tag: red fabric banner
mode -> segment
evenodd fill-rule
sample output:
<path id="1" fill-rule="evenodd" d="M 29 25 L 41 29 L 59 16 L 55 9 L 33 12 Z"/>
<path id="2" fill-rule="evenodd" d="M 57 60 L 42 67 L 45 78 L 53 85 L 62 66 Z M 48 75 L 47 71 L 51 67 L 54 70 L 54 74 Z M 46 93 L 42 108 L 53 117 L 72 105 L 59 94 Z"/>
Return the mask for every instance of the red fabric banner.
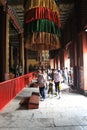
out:
<path id="1" fill-rule="evenodd" d="M 60 16 L 58 12 L 55 12 L 48 8 L 40 7 L 36 7 L 38 8 L 34 8 L 27 11 L 25 15 L 25 23 L 27 23 L 31 22 L 35 20 L 43 19 L 47 19 L 52 21 L 56 23 L 58 26 L 59 28 L 61 26 L 60 21 Z"/>

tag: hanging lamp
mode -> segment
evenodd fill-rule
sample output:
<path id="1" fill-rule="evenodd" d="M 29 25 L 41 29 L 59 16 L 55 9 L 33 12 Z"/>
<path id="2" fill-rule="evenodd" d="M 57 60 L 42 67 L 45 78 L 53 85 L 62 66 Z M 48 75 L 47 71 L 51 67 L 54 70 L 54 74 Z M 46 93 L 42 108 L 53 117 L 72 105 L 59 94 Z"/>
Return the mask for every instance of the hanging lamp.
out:
<path id="1" fill-rule="evenodd" d="M 25 4 L 25 16 L 24 27 L 25 43 L 25 48 L 36 51 L 39 50 L 53 50 L 57 49 L 61 47 L 60 44 L 59 37 L 60 39 L 60 26 L 61 28 L 60 19 L 59 10 L 57 5 L 56 4 L 55 0 L 27 0 L 27 2 Z"/>

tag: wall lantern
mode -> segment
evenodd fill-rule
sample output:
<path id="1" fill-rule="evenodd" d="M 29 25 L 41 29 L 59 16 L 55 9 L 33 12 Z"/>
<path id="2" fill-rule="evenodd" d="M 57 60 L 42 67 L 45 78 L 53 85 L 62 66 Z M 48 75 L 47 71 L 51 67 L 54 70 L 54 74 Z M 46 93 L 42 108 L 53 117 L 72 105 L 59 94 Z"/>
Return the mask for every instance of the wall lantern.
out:
<path id="1" fill-rule="evenodd" d="M 87 28 L 86 27 L 85 32 L 87 32 Z"/>
<path id="2" fill-rule="evenodd" d="M 85 26 L 84 29 L 85 32 L 87 32 L 87 26 Z"/>

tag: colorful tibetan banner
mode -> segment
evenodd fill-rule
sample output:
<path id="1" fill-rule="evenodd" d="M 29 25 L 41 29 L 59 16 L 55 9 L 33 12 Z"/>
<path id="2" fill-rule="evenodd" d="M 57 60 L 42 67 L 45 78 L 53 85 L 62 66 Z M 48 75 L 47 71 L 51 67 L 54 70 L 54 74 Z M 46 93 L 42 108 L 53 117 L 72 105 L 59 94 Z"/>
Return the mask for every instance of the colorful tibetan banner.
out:
<path id="1" fill-rule="evenodd" d="M 25 39 L 25 46 L 27 49 L 36 50 L 54 50 L 60 48 L 60 44 L 59 37 L 61 36 L 60 33 L 60 28 L 61 26 L 60 21 L 60 17 L 58 5 L 56 4 L 55 0 L 27 0 L 27 2 L 25 4 L 25 23 L 24 27 L 25 31 L 24 29 L 25 34 L 24 34 L 26 38 Z"/>
<path id="2" fill-rule="evenodd" d="M 54 22 L 58 25 L 59 28 L 61 24 L 60 23 L 60 17 L 59 13 L 53 11 L 47 8 L 41 7 L 36 7 L 38 8 L 34 8 L 29 10 L 25 13 L 25 23 L 27 23 L 31 22 L 35 20 L 43 19 L 47 19 Z"/>
<path id="3" fill-rule="evenodd" d="M 32 22 L 25 24 L 25 32 L 27 36 L 29 33 L 36 32 L 46 32 L 50 33 L 55 34 L 58 36 L 60 36 L 60 30 L 57 25 L 53 22 L 45 19 L 40 19 L 42 20 L 36 20 Z"/>
<path id="4" fill-rule="evenodd" d="M 48 8 L 54 11 L 59 12 L 59 9 L 55 2 L 55 0 L 27 0 L 25 7 L 25 11 L 28 11 L 30 9 L 39 7 L 43 7 Z"/>
<path id="5" fill-rule="evenodd" d="M 36 32 L 34 33 L 30 33 L 27 38 L 26 41 L 25 47 L 30 49 L 33 50 L 55 50 L 56 48 L 60 48 L 60 44 L 59 39 L 57 36 L 57 35 L 49 33 L 43 32 Z"/>

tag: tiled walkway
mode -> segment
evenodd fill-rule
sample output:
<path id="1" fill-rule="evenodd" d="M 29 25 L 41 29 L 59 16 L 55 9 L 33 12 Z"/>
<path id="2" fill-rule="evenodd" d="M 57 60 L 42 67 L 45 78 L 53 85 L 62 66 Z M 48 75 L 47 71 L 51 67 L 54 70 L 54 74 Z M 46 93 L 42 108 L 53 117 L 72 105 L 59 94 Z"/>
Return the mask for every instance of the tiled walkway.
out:
<path id="1" fill-rule="evenodd" d="M 84 96 L 76 93 L 70 92 L 64 92 L 62 93 L 62 97 L 63 98 L 59 99 L 55 96 L 48 98 L 48 97 L 44 100 L 46 101 L 40 101 L 39 108 L 39 109 L 28 110 L 26 109 L 20 109 L 19 103 L 22 97 L 25 97 L 31 93 L 32 89 L 31 87 L 31 90 L 28 88 L 24 88 L 22 92 L 18 95 L 17 96 L 13 101 L 8 104 L 0 114 L 0 130 L 87 130 L 87 97 Z M 34 91 L 38 91 L 37 89 Z"/>

